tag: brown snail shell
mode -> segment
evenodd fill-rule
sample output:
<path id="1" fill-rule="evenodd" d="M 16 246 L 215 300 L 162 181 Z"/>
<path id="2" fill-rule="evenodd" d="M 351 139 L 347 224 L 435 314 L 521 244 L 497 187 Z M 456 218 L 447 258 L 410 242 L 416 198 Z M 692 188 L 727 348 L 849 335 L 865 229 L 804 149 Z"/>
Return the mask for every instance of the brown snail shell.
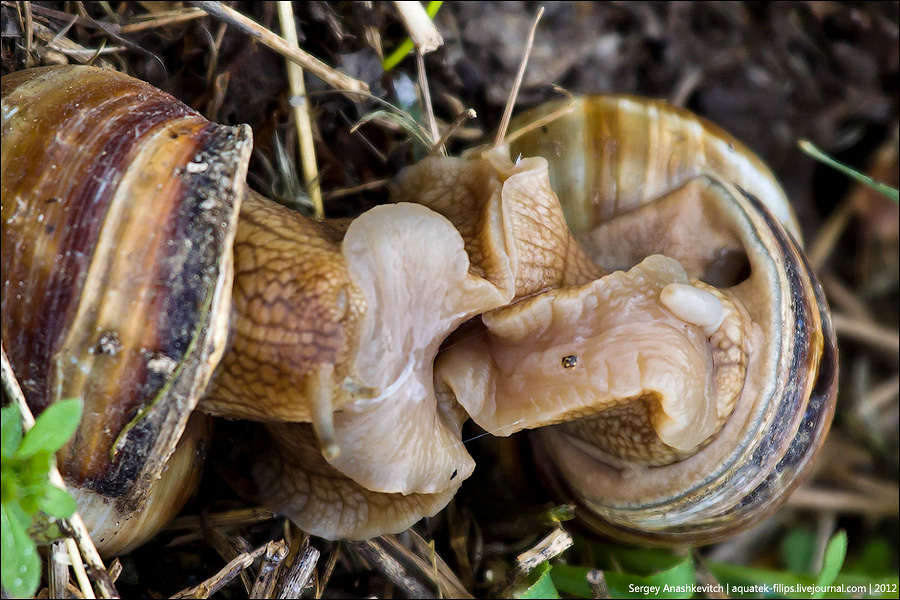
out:
<path id="1" fill-rule="evenodd" d="M 251 146 L 249 128 L 214 125 L 165 93 L 120 73 L 92 68 L 49 67 L 13 73 L 2 78 L 2 341 L 31 407 L 37 412 L 59 399 L 83 398 L 83 417 L 75 436 L 59 453 L 59 467 L 67 482 L 103 511 L 114 510 L 113 529 L 121 529 L 141 511 L 166 466 L 225 349 L 231 304 L 232 248 Z M 179 507 L 167 506 L 157 522 L 146 525 L 139 537 L 149 536 Z M 191 458 L 206 435 L 192 435 L 192 449 L 182 450 Z M 198 468 L 182 471 L 185 478 L 177 487 L 197 478 Z M 81 508 L 90 528 L 92 512 L 84 499 Z M 108 537 L 95 531 L 98 541 Z M 151 197 L 152 203 L 135 200 Z"/>
<path id="2" fill-rule="evenodd" d="M 761 336 L 750 351 L 750 362 L 740 399 L 723 427 L 702 449 L 680 461 L 664 465 L 630 464 L 593 445 L 574 422 L 540 429 L 533 434 L 536 456 L 552 487 L 578 504 L 577 514 L 595 529 L 627 540 L 658 545 L 704 544 L 723 538 L 773 512 L 808 473 L 831 423 L 837 388 L 837 355 L 834 332 L 823 293 L 802 252 L 796 219 L 774 176 L 755 155 L 714 125 L 662 102 L 619 96 L 577 98 L 571 112 L 518 138 L 512 145 L 513 154 L 542 155 L 549 161 L 551 177 L 572 228 L 594 262 L 606 270 L 628 269 L 654 253 L 678 259 L 692 279 L 712 284 L 743 305 Z M 524 124 L 560 109 L 558 102 L 519 117 Z"/>

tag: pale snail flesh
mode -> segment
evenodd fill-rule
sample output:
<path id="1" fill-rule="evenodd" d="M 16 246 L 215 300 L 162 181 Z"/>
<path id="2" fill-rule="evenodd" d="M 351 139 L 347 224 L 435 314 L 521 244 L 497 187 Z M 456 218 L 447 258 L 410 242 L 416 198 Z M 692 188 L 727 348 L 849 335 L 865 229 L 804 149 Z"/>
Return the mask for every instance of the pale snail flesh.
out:
<path id="1" fill-rule="evenodd" d="M 577 98 L 570 113 L 514 141 L 513 154 L 545 155 L 562 205 L 590 258 L 606 271 L 633 269 L 654 254 L 677 260 L 690 281 L 664 289 L 657 302 L 678 318 L 696 324 L 711 342 L 713 361 L 724 338 L 732 352 L 720 355 L 726 370 L 723 380 L 739 374 L 744 382 L 723 419 L 720 414 L 714 433 L 677 460 L 662 464 L 613 449 L 602 434 L 617 418 L 597 416 L 535 431 L 534 446 L 546 475 L 561 494 L 577 501 L 580 517 L 603 532 L 634 541 L 664 545 L 708 543 L 726 537 L 772 513 L 808 473 L 832 420 L 837 388 L 837 355 L 835 337 L 824 295 L 802 252 L 797 221 L 777 181 L 760 159 L 721 129 L 691 114 L 661 102 L 618 96 Z M 560 108 L 556 103 L 520 117 L 521 124 Z M 742 321 L 745 364 L 740 374 L 739 327 Z M 727 314 L 723 323 L 709 291 L 715 292 Z M 622 352 L 638 353 L 639 345 L 624 343 Z M 579 175 L 575 183 L 562 181 L 571 169 Z M 721 412 L 723 387 L 717 388 Z"/>

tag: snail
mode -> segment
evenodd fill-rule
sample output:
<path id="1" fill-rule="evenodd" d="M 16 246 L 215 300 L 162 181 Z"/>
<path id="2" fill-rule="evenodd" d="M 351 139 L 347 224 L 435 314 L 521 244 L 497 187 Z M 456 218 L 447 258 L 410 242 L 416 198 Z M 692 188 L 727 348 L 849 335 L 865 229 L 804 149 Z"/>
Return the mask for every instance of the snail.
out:
<path id="1" fill-rule="evenodd" d="M 247 189 L 244 182 L 251 143 L 250 128 L 217 126 L 157 89 L 122 74 L 86 67 L 59 67 L 13 73 L 2 80 L 3 343 L 30 402 L 38 409 L 60 398 L 83 397 L 87 417 L 60 459 L 67 481 L 83 490 L 80 505 L 90 521 L 92 500 L 122 521 L 137 521 L 158 479 L 180 471 L 166 468 L 192 412 L 261 421 L 272 442 L 253 469 L 265 503 L 321 537 L 360 539 L 401 530 L 443 508 L 475 466 L 459 439 L 462 422 L 469 417 L 498 436 L 537 427 L 535 447 L 551 485 L 579 501 L 585 520 L 600 514 L 624 537 L 703 542 L 723 533 L 722 522 L 742 526 L 770 510 L 806 469 L 830 422 L 835 387 L 834 338 L 820 292 L 793 240 L 777 222 L 796 232 L 789 207 L 771 217 L 768 197 L 745 178 L 707 166 L 646 193 L 613 220 L 600 200 L 597 221 L 569 229 L 548 177 L 554 176 L 543 157 L 511 161 L 504 147 L 461 158 L 429 158 L 401 173 L 391 187 L 393 204 L 373 208 L 351 221 L 312 221 Z M 678 367 L 665 364 L 653 393 L 686 419 L 657 419 L 657 441 L 647 423 L 655 413 L 637 391 L 616 394 L 639 402 L 598 408 L 596 388 L 545 412 L 497 392 L 518 377 L 546 376 L 548 386 L 570 387 L 597 355 L 662 332 L 655 340 L 687 340 L 680 352 L 693 358 L 698 379 L 688 386 L 703 406 L 678 408 Z M 602 471 L 641 481 L 682 464 L 695 464 L 695 485 L 683 493 L 647 485 L 638 495 L 606 498 L 592 487 Z M 661 529 L 653 519 L 670 501 L 685 511 L 725 495 L 726 512 L 701 506 L 712 522 Z M 652 333 L 629 331 L 618 343 L 606 344 L 619 315 L 635 315 Z M 687 241 L 658 227 L 676 221 L 693 235 L 706 234 L 696 255 L 682 253 Z M 438 350 L 455 329 L 475 317 L 478 335 Z M 633 303 L 609 304 L 615 289 L 652 291 Z M 630 428 L 631 437 L 649 438 L 646 451 L 603 432 Z M 593 331 L 579 328 L 604 306 L 615 306 Z M 675 141 L 715 131 L 696 120 L 690 135 L 675 128 Z M 642 185 L 659 172 L 641 164 L 631 184 Z M 162 515 L 141 534 L 127 533 L 131 547 L 163 524 Z M 534 350 L 540 340 L 551 340 L 548 368 Z M 649 124 L 660 108 L 633 100 Z M 560 186 L 564 206 L 571 213 L 578 197 Z M 782 323 L 797 328 L 797 343 L 774 329 Z M 776 291 L 774 297 L 754 299 L 734 290 Z M 775 464 L 747 460 L 774 447 Z M 746 479 L 756 483 L 745 498 L 732 492 Z M 786 448 L 797 425 L 805 428 L 804 440 Z M 696 457 L 713 455 L 724 460 L 711 467 Z M 659 160 L 663 151 L 651 145 L 648 155 Z M 763 205 L 741 190 L 766 197 Z M 588 387 L 607 385 L 588 376 Z M 121 552 L 122 541 L 104 551 Z M 752 155 L 734 143 L 737 155 Z"/>
<path id="2" fill-rule="evenodd" d="M 482 315 L 484 330 L 454 344 L 439 356 L 435 369 L 437 391 L 458 401 L 475 422 L 490 433 L 503 436 L 531 428 L 536 462 L 551 489 L 576 505 L 576 516 L 601 533 L 645 545 L 699 545 L 720 540 L 760 520 L 778 507 L 808 472 L 830 426 L 836 397 L 837 361 L 835 338 L 823 293 L 802 253 L 798 224 L 774 176 L 747 148 L 713 125 L 662 102 L 619 96 L 577 98 L 565 115 L 519 137 L 512 145 L 513 155 L 546 156 L 548 163 L 536 163 L 530 190 L 556 222 L 562 219 L 561 208 L 589 262 L 573 257 L 571 238 L 546 238 L 545 253 L 555 256 L 556 282 Z M 552 103 L 520 117 L 521 124 L 563 111 L 561 103 Z"/>
<path id="3" fill-rule="evenodd" d="M 73 440 L 60 452 L 60 470 L 79 496 L 81 509 L 102 552 L 116 553 L 140 543 L 179 509 L 170 499 L 152 519 L 143 512 L 154 486 L 185 490 L 197 470 L 174 468 L 172 454 L 196 462 L 196 445 L 175 452 L 191 412 L 264 421 L 275 446 L 261 456 L 254 471 L 264 498 L 308 531 L 327 538 L 365 538 L 402 529 L 442 508 L 475 465 L 460 442 L 461 411 L 437 402 L 432 389 L 431 365 L 442 339 L 466 319 L 507 303 L 514 293 L 506 252 L 512 238 L 496 199 L 501 184 L 486 175 L 484 196 L 463 234 L 447 218 L 417 203 L 379 206 L 348 222 L 315 222 L 247 190 L 244 182 L 251 145 L 250 128 L 217 126 L 162 91 L 120 73 L 88 67 L 51 67 L 13 73 L 2 78 L 2 297 L 3 345 L 35 411 L 65 397 L 83 398 L 86 414 Z"/>

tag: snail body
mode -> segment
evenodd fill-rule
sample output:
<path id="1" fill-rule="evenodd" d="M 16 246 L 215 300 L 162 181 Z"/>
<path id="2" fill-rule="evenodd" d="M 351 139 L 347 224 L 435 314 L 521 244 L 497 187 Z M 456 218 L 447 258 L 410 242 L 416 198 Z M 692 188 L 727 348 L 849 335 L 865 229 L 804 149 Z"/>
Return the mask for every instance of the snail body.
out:
<path id="1" fill-rule="evenodd" d="M 837 347 L 825 296 L 803 253 L 799 225 L 775 177 L 756 155 L 715 125 L 663 102 L 611 95 L 576 99 L 574 111 L 515 141 L 513 151 L 546 156 L 552 180 L 563 181 L 569 169 L 584 176 L 560 185 L 560 201 L 580 242 L 593 261 L 608 271 L 629 269 L 651 255 L 663 255 L 677 260 L 690 280 L 704 289 L 719 289 L 724 305 L 743 313 L 745 354 L 740 358 L 732 335 L 711 342 L 730 351 L 722 354 L 726 380 L 739 374 L 735 366 L 745 360 L 742 387 L 728 417 L 698 451 L 670 464 L 658 465 L 618 454 L 608 445 L 598 444 L 596 431 L 609 427 L 609 423 L 569 423 L 534 431 L 534 446 L 545 475 L 561 495 L 579 504 L 581 517 L 598 531 L 640 543 L 657 545 L 704 544 L 724 538 L 772 513 L 807 475 L 831 424 L 837 391 Z M 576 130 L 586 145 L 565 146 Z M 737 330 L 738 324 L 726 321 L 719 331 Z M 658 303 L 677 315 L 662 295 Z M 538 109 L 538 113 L 559 109 L 552 104 Z M 538 117 L 534 113 L 521 116 L 521 123 Z M 642 351 L 636 342 L 631 351 Z"/>
<path id="2" fill-rule="evenodd" d="M 181 490 L 199 471 L 168 467 L 192 411 L 264 422 L 276 447 L 258 460 L 256 472 L 263 494 L 304 528 L 324 537 L 357 539 L 399 531 L 442 508 L 475 465 L 460 442 L 461 413 L 451 406 L 439 406 L 432 391 L 431 367 L 441 341 L 464 320 L 505 303 L 513 296 L 507 272 L 490 253 L 471 254 L 471 245 L 445 217 L 419 204 L 381 206 L 347 222 L 315 222 L 247 190 L 245 178 L 251 147 L 250 128 L 214 125 L 177 100 L 145 83 L 119 73 L 87 67 L 49 67 L 3 77 L 3 345 L 35 411 L 66 397 L 84 398 L 86 418 L 59 457 L 63 474 L 80 496 L 88 522 L 100 503 L 97 522 L 132 521 L 144 528 L 129 545 L 138 543 L 178 510 L 169 504 L 157 520 L 141 515 L 156 481 L 180 472 L 185 479 L 169 484 Z M 466 230 L 490 246 L 505 247 L 494 204 Z M 106 534 L 94 531 L 103 552 L 121 551 L 121 540 L 105 547 Z M 399 420 L 406 420 L 404 444 L 390 431 Z M 312 489 L 295 483 L 314 479 Z"/>
<path id="3" fill-rule="evenodd" d="M 567 169 L 537 157 L 511 162 L 506 147 L 485 151 L 470 159 L 431 158 L 407 169 L 392 184 L 393 205 L 379 206 L 348 222 L 314 222 L 246 189 L 244 181 L 251 144 L 249 128 L 214 125 L 169 96 L 125 75 L 83 66 L 24 71 L 3 78 L 3 343 L 35 409 L 66 397 L 84 397 L 87 418 L 59 458 L 66 479 L 125 520 L 137 520 L 193 412 L 260 421 L 272 445 L 259 456 L 253 472 L 267 503 L 321 537 L 360 539 L 401 530 L 443 508 L 475 466 L 460 440 L 461 423 L 470 417 L 497 436 L 535 428 L 535 446 L 551 486 L 578 503 L 584 520 L 606 519 L 598 528 L 642 541 L 705 542 L 748 524 L 772 509 L 807 469 L 830 422 L 835 384 L 834 339 L 821 293 L 789 231 L 798 230 L 789 206 L 767 194 L 778 185 L 757 159 L 716 129 L 704 154 L 704 123 L 633 99 L 628 109 L 645 120 L 589 112 L 597 123 L 616 122 L 619 129 L 602 128 L 605 187 L 562 186 L 562 208 L 550 183 Z M 660 373 L 614 385 L 598 374 L 635 336 L 674 344 L 659 354 Z M 547 412 L 520 405 L 510 386 L 519 376 L 544 378 L 528 388 L 561 401 Z M 441 343 L 462 323 L 479 316 L 487 334 L 440 351 Z M 560 152 L 562 141 L 547 134 L 580 126 L 561 119 L 521 141 Z M 660 480 L 685 463 L 691 471 L 687 490 L 665 489 Z M 705 519 L 660 526 L 670 507 Z M 666 224 L 680 224 L 700 240 L 697 252 L 682 252 L 689 244 Z M 692 368 L 665 363 L 666 354 L 692 355 Z M 648 442 L 639 448 L 608 433 L 624 430 Z M 717 169 L 737 149 L 737 175 Z M 638 489 L 621 484 L 637 471 L 648 484 Z M 703 397 L 701 408 L 687 406 L 679 396 Z M 642 134 L 652 141 L 642 146 L 627 141 Z M 635 302 L 621 301 L 621 290 L 632 290 Z"/>

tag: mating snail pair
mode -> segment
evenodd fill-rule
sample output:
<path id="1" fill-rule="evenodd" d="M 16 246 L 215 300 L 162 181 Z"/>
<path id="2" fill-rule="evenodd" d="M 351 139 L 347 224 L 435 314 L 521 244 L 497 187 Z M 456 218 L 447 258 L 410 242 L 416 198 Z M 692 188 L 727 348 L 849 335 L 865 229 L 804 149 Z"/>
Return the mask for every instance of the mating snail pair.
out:
<path id="1" fill-rule="evenodd" d="M 497 436 L 533 428 L 539 462 L 557 493 L 574 500 L 584 521 L 623 538 L 659 544 L 709 543 L 770 513 L 806 473 L 830 423 L 836 388 L 835 339 L 822 295 L 799 248 L 797 222 L 771 173 L 748 150 L 710 124 L 660 103 L 616 96 L 580 100 L 573 111 L 514 141 L 511 153 L 528 157 L 512 163 L 503 146 L 466 158 L 430 158 L 403 171 L 392 184 L 393 204 L 374 208 L 350 222 L 311 221 L 246 189 L 244 182 L 251 145 L 250 128 L 217 126 L 150 85 L 117 73 L 80 66 L 21 71 L 2 78 L 3 343 L 30 403 L 38 410 L 61 398 L 83 397 L 86 414 L 74 440 L 60 454 L 61 469 L 91 521 L 89 502 L 105 506 L 113 522 L 147 519 L 146 502 L 174 503 L 161 486 L 184 490 L 198 439 L 205 435 L 203 413 L 264 422 L 273 442 L 253 470 L 265 501 L 317 536 L 358 539 L 398 531 L 443 508 L 475 466 L 459 439 L 467 417 Z M 116 536 L 97 522 L 94 537 L 110 553 L 141 542 L 133 532 Z M 451 345 L 440 345 L 464 324 Z"/>

